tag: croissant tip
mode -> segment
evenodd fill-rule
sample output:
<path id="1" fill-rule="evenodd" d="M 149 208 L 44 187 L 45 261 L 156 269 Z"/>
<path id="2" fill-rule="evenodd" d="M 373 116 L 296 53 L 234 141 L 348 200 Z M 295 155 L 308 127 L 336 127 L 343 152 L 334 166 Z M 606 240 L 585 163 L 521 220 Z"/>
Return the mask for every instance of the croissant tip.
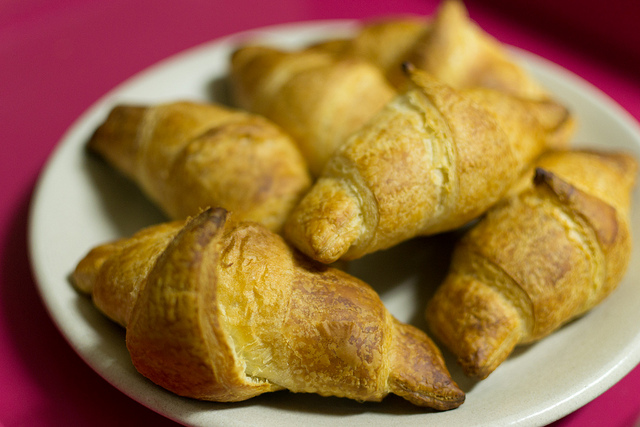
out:
<path id="1" fill-rule="evenodd" d="M 406 61 L 401 64 L 402 70 L 406 75 L 408 75 L 415 71 L 415 67 L 414 64 L 408 61 Z"/>
<path id="2" fill-rule="evenodd" d="M 552 172 L 540 167 L 535 168 L 534 180 L 534 184 L 546 186 L 548 188 L 558 197 L 562 200 L 569 200 L 575 192 L 576 190 L 574 186 L 562 179 Z"/>
<path id="3" fill-rule="evenodd" d="M 552 173 L 540 167 L 536 167 L 534 173 L 534 181 L 535 183 L 539 183 L 544 182 L 544 181 L 552 176 Z"/>

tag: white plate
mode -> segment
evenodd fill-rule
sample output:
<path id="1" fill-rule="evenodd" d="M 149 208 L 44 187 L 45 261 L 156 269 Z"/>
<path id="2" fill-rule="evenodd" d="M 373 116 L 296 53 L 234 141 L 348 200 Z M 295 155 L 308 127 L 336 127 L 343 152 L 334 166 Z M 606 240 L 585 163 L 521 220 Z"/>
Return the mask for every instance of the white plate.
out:
<path id="1" fill-rule="evenodd" d="M 165 220 L 133 185 L 84 152 L 84 143 L 116 102 L 152 103 L 183 98 L 198 100 L 222 99 L 221 82 L 226 73 L 229 53 L 238 41 L 255 36 L 281 46 L 293 47 L 330 35 L 348 32 L 354 23 L 340 21 L 287 25 L 231 36 L 190 50 L 157 65 L 124 83 L 96 103 L 70 128 L 46 166 L 35 193 L 30 220 L 30 251 L 39 291 L 56 324 L 80 356 L 107 381 L 137 401 L 170 418 L 188 425 L 275 425 L 279 426 L 322 425 L 409 425 L 420 424 L 457 426 L 540 425 L 556 420 L 592 400 L 629 372 L 640 360 L 640 280 L 640 252 L 634 251 L 627 275 L 615 293 L 593 311 L 540 342 L 518 351 L 485 381 L 477 383 L 466 380 L 450 358 L 447 363 L 454 377 L 467 393 L 467 401 L 458 409 L 440 413 L 418 409 L 393 396 L 378 404 L 282 392 L 267 394 L 239 404 L 220 404 L 180 398 L 150 383 L 134 370 L 124 344 L 124 332 L 94 309 L 89 300 L 76 294 L 67 278 L 77 263 L 91 247 L 117 237 L 129 235 L 141 227 Z M 424 327 L 422 312 L 431 288 L 442 276 L 447 259 L 441 245 L 448 245 L 446 237 L 417 239 L 383 253 L 374 254 L 353 264 L 351 272 L 369 282 L 381 295 L 386 305 L 400 320 Z M 514 51 L 537 78 L 575 111 L 580 121 L 577 145 L 627 150 L 640 157 L 640 129 L 631 116 L 595 88 L 560 67 L 525 52 Z M 639 209 L 635 208 L 632 221 L 638 233 Z M 640 245 L 636 232 L 635 247 Z"/>

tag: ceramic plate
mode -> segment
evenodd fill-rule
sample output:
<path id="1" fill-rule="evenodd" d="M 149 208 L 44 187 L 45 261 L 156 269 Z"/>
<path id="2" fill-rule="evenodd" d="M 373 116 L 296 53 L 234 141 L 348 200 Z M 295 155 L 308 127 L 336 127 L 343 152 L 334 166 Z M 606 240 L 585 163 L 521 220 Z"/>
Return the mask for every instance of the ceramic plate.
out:
<path id="1" fill-rule="evenodd" d="M 439 425 L 456 426 L 541 425 L 556 420 L 592 400 L 629 372 L 640 361 L 640 309 L 640 254 L 636 249 L 623 283 L 603 304 L 540 342 L 519 349 L 487 379 L 478 383 L 466 379 L 445 351 L 452 376 L 467 392 L 467 401 L 458 409 L 441 413 L 419 409 L 392 395 L 380 403 L 359 403 L 349 400 L 283 392 L 268 394 L 237 404 L 221 404 L 180 398 L 152 384 L 134 370 L 125 346 L 124 331 L 101 315 L 86 298 L 79 296 L 70 285 L 69 274 L 90 248 L 111 239 L 129 235 L 144 226 L 163 221 L 165 217 L 144 198 L 137 188 L 99 161 L 85 154 L 85 141 L 117 102 L 152 103 L 181 99 L 225 101 L 224 83 L 230 51 L 238 44 L 251 38 L 283 47 L 296 47 L 325 37 L 348 33 L 354 24 L 340 21 L 286 25 L 239 34 L 196 47 L 151 67 L 104 96 L 71 126 L 49 161 L 39 181 L 30 217 L 30 249 L 39 291 L 54 321 L 80 356 L 108 382 L 142 404 L 174 420 L 189 425 L 261 426 L 340 425 Z M 350 265 L 350 272 L 370 283 L 380 294 L 386 305 L 398 319 L 424 328 L 422 315 L 428 296 L 443 275 L 451 239 L 447 236 L 415 239 L 390 250 L 369 256 Z M 523 51 L 513 52 L 552 93 L 572 108 L 581 122 L 575 145 L 627 150 L 640 157 L 640 129 L 630 115 L 591 85 L 556 65 Z M 632 222 L 639 237 L 640 210 L 635 205 Z M 634 247 L 640 248 L 637 236 Z"/>

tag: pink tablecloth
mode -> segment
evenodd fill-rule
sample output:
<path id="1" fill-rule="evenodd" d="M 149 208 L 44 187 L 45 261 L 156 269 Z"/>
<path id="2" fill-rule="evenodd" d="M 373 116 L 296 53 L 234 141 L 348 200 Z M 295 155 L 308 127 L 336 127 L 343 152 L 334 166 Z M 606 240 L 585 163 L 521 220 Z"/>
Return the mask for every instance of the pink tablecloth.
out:
<path id="1" fill-rule="evenodd" d="M 364 3 L 341 0 L 180 0 L 5 0 L 0 3 L 0 157 L 0 295 L 0 425 L 126 425 L 141 424 L 168 425 L 172 423 L 123 395 L 88 368 L 66 343 L 49 318 L 35 288 L 27 255 L 26 228 L 30 197 L 39 172 L 64 131 L 88 106 L 117 84 L 150 65 L 181 50 L 233 32 L 271 24 L 314 19 L 357 18 L 400 12 L 431 14 L 437 3 L 431 0 L 370 0 Z M 638 32 L 629 16 L 640 17 L 638 2 L 619 0 L 595 3 L 600 9 L 583 2 L 536 2 L 539 9 L 517 14 L 517 1 L 508 2 L 510 8 L 498 7 L 501 1 L 467 1 L 472 18 L 501 40 L 539 54 L 571 70 L 602 89 L 638 119 L 640 115 L 640 74 L 632 59 L 639 60 L 639 39 L 628 40 Z M 555 424 L 559 427 L 571 427 L 588 425 L 631 426 L 640 414 L 640 367 L 636 369 L 605 394 Z M 553 19 L 543 20 L 539 8 L 556 9 Z M 627 65 L 620 45 L 632 54 Z M 550 24 L 546 31 L 535 25 Z"/>

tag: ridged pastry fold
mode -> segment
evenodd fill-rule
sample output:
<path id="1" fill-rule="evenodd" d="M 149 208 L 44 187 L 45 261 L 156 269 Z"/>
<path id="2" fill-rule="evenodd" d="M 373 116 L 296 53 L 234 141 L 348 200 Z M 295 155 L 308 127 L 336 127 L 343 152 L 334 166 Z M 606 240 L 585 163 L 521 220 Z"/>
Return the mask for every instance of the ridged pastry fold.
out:
<path id="1" fill-rule="evenodd" d="M 455 249 L 449 273 L 429 303 L 426 312 L 430 329 L 439 340 L 455 354 L 464 371 L 471 376 L 485 378 L 506 359 L 517 345 L 533 342 L 548 335 L 569 321 L 583 314 L 597 305 L 617 287 L 626 271 L 631 251 L 631 231 L 629 221 L 630 198 L 637 170 L 637 161 L 629 154 L 577 150 L 548 152 L 536 164 L 535 174 L 528 189 L 505 200 L 490 210 L 484 218 L 462 237 Z"/>
<path id="2" fill-rule="evenodd" d="M 184 101 L 147 106 L 131 105 L 116 105 L 105 120 L 95 131 L 88 143 L 89 149 L 104 158 L 109 164 L 129 178 L 171 219 L 183 219 L 209 207 L 222 206 L 233 211 L 241 218 L 260 222 L 272 230 L 279 231 L 291 210 L 311 184 L 308 168 L 294 141 L 282 129 L 263 117 L 215 104 Z"/>
<path id="3" fill-rule="evenodd" d="M 568 145 L 573 126 L 571 116 L 565 108 L 553 102 L 526 100 L 486 88 L 480 88 L 458 91 L 408 64 L 405 68 L 413 83 L 413 88 L 397 96 L 337 150 L 324 168 L 323 173 L 293 211 L 285 225 L 285 236 L 298 248 L 314 259 L 327 263 L 342 259 L 355 259 L 416 236 L 438 233 L 460 227 L 481 214 L 508 193 L 536 157 L 549 148 Z"/>
<path id="4" fill-rule="evenodd" d="M 73 275 L 76 288 L 93 296 L 95 304 L 109 317 L 126 327 L 127 346 L 136 369 L 155 383 L 179 395 L 213 401 L 241 401 L 266 392 L 287 389 L 291 391 L 350 398 L 360 401 L 379 401 L 392 392 L 417 405 L 443 410 L 455 408 L 464 402 L 464 394 L 450 377 L 439 350 L 426 334 L 414 327 L 397 321 L 387 310 L 374 290 L 358 279 L 343 272 L 312 261 L 293 249 L 279 236 L 257 223 L 232 220 L 223 208 L 207 210 L 187 221 L 152 226 L 130 237 L 95 247 L 80 261 Z"/>

